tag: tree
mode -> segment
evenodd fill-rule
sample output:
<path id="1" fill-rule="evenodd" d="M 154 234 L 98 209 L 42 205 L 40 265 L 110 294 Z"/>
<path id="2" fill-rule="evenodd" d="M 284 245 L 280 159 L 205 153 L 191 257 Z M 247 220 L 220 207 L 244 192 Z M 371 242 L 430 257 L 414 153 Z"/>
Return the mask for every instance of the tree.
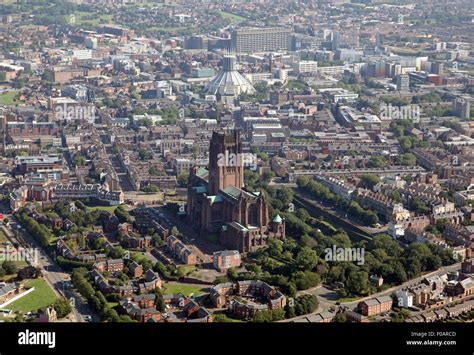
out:
<path id="1" fill-rule="evenodd" d="M 285 317 L 285 313 L 284 309 L 277 309 L 273 310 L 264 310 L 258 311 L 255 315 L 254 319 L 251 321 L 260 323 L 263 322 L 274 322 L 279 320 L 283 320 Z"/>
<path id="2" fill-rule="evenodd" d="M 408 276 L 411 278 L 418 277 L 416 276 L 420 275 L 423 269 L 423 265 L 419 259 L 415 257 L 410 257 L 412 258 L 407 258 L 405 261 L 405 265 L 407 272 Z"/>
<path id="3" fill-rule="evenodd" d="M 304 272 L 302 271 L 298 271 L 293 274 L 292 279 L 296 286 L 297 290 L 304 290 L 317 286 L 320 282 L 320 278 L 318 274 L 313 272 L 308 271 Z"/>
<path id="4" fill-rule="evenodd" d="M 149 193 L 156 193 L 160 191 L 160 190 L 157 185 L 152 184 L 148 184 L 150 185 L 145 186 L 143 189 L 144 192 Z"/>
<path id="5" fill-rule="evenodd" d="M 403 199 L 401 193 L 398 191 L 393 191 L 390 195 L 390 196 L 394 201 L 398 203 L 402 203 L 403 201 Z"/>
<path id="6" fill-rule="evenodd" d="M 299 219 L 300 218 L 304 223 L 308 222 L 311 217 L 309 213 L 308 213 L 306 209 L 300 208 L 296 211 L 296 214 Z"/>
<path id="7" fill-rule="evenodd" d="M 50 240 L 54 237 L 50 231 L 46 226 L 42 224 L 40 225 L 37 221 L 30 217 L 24 214 L 19 214 L 19 220 L 22 226 L 24 226 L 27 231 L 36 239 L 37 239 L 42 246 L 45 247 L 49 246 Z"/>
<path id="8" fill-rule="evenodd" d="M 405 136 L 399 138 L 399 143 L 401 147 L 404 152 L 409 151 L 412 147 L 412 142 L 410 138 Z M 402 129 L 403 132 L 403 128 L 399 128 Z"/>
<path id="9" fill-rule="evenodd" d="M 177 181 L 179 185 L 183 187 L 187 186 L 189 177 L 189 173 L 185 172 L 181 172 L 177 177 Z"/>
<path id="10" fill-rule="evenodd" d="M 372 174 L 364 174 L 360 176 L 362 188 L 363 187 L 372 190 L 373 187 L 380 182 L 380 177 L 376 175 Z"/>
<path id="11" fill-rule="evenodd" d="M 275 238 L 271 238 L 268 242 L 267 247 L 268 254 L 272 256 L 281 257 L 283 250 L 283 243 L 282 241 Z"/>
<path id="12" fill-rule="evenodd" d="M 372 156 L 369 161 L 368 164 L 369 167 L 374 168 L 383 168 L 387 166 L 387 164 L 386 159 L 382 156 Z"/>
<path id="13" fill-rule="evenodd" d="M 114 211 L 115 216 L 118 218 L 121 223 L 130 223 L 134 220 L 133 219 L 128 212 L 125 206 L 124 205 L 120 205 L 122 206 L 117 207 Z"/>
<path id="14" fill-rule="evenodd" d="M 40 269 L 30 265 L 31 266 L 27 266 L 19 270 L 17 275 L 18 279 L 22 280 L 26 279 L 30 279 L 39 277 L 41 275 L 41 271 Z"/>
<path id="15" fill-rule="evenodd" d="M 176 226 L 173 226 L 171 230 L 171 235 L 179 237 L 181 234 Z"/>
<path id="16" fill-rule="evenodd" d="M 245 186 L 251 190 L 255 190 L 257 188 L 259 179 L 260 177 L 258 173 L 254 171 L 245 169 L 247 170 L 244 170 L 244 178 Z"/>
<path id="17" fill-rule="evenodd" d="M 153 158 L 153 153 L 151 151 L 144 149 L 140 149 L 139 152 L 139 156 L 140 160 L 145 161 L 147 161 Z"/>
<path id="18" fill-rule="evenodd" d="M 338 313 L 334 318 L 334 322 L 339 323 L 343 323 L 347 322 L 347 317 L 345 313 Z"/>
<path id="19" fill-rule="evenodd" d="M 295 307 L 293 306 L 289 306 L 288 303 L 285 307 L 285 317 L 288 318 L 292 318 L 296 317 Z"/>
<path id="20" fill-rule="evenodd" d="M 298 254 L 295 260 L 297 267 L 302 270 L 306 270 L 310 271 L 311 270 L 317 265 L 318 261 L 318 257 L 316 252 L 310 248 L 308 247 L 303 247 L 299 253 Z"/>
<path id="21" fill-rule="evenodd" d="M 429 270 L 436 270 L 440 268 L 442 266 L 442 262 L 441 258 L 437 255 L 431 255 L 427 257 L 426 262 L 426 268 Z"/>
<path id="22" fill-rule="evenodd" d="M 4 263 L 3 261 L 2 267 L 7 275 L 11 275 L 16 273 L 18 269 L 16 265 L 11 261 L 5 261 Z"/>
<path id="23" fill-rule="evenodd" d="M 346 285 L 348 289 L 351 293 L 359 294 L 360 295 L 367 294 L 369 289 L 369 277 L 367 272 L 363 271 L 358 271 L 360 272 L 356 272 L 349 275 Z"/>
<path id="24" fill-rule="evenodd" d="M 404 267 L 402 263 L 398 261 L 395 261 L 391 263 L 391 265 L 393 269 L 393 273 L 389 275 L 388 274 L 387 281 L 396 284 L 400 284 L 408 280 L 408 277 Z"/>
<path id="25" fill-rule="evenodd" d="M 292 189 L 287 187 L 286 187 L 279 189 L 277 192 L 277 199 L 281 201 L 281 202 L 284 206 L 288 206 L 289 203 L 293 201 L 294 194 Z"/>
<path id="26" fill-rule="evenodd" d="M 397 160 L 400 165 L 407 166 L 415 166 L 416 164 L 416 157 L 414 154 L 410 153 L 406 153 L 401 155 L 397 158 Z"/>
<path id="27" fill-rule="evenodd" d="M 67 316 L 72 310 L 72 308 L 70 304 L 66 299 L 62 298 L 58 299 L 57 299 L 53 305 L 54 308 L 57 313 L 58 318 L 63 318 Z"/>
<path id="28" fill-rule="evenodd" d="M 165 304 L 163 296 L 160 290 L 157 290 L 155 293 L 156 297 L 155 302 L 156 309 L 163 313 L 166 309 L 166 304 Z"/>
<path id="29" fill-rule="evenodd" d="M 431 209 L 422 201 L 417 197 L 414 197 L 410 200 L 409 207 L 414 210 L 420 214 L 429 214 L 431 211 Z"/>
<path id="30" fill-rule="evenodd" d="M 294 310 L 296 315 L 299 316 L 310 313 L 314 312 L 318 306 L 318 300 L 316 296 L 311 294 L 307 294 L 299 296 L 294 300 Z"/>
<path id="31" fill-rule="evenodd" d="M 124 248 L 121 246 L 119 245 L 115 247 L 109 252 L 109 256 L 112 258 L 116 259 L 121 258 L 124 256 L 125 252 Z"/>
<path id="32" fill-rule="evenodd" d="M 76 167 L 77 166 L 84 166 L 86 162 L 86 160 L 83 156 L 78 154 L 78 155 L 75 156 L 73 160 Z"/>

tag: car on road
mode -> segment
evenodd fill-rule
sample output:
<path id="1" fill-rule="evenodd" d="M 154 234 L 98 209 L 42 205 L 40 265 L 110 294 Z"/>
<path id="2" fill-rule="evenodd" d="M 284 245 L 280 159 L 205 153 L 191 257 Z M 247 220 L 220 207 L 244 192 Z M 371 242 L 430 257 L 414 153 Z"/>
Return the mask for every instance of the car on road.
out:
<path id="1" fill-rule="evenodd" d="M 86 322 L 92 322 L 92 316 L 88 315 L 84 315 L 83 317 Z"/>

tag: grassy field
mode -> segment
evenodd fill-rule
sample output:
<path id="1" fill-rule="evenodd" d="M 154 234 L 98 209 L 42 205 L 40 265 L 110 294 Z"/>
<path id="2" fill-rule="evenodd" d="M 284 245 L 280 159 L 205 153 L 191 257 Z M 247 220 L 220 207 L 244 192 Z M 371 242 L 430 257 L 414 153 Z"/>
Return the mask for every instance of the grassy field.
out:
<path id="1" fill-rule="evenodd" d="M 362 297 L 344 297 L 346 298 L 341 298 L 336 301 L 343 303 L 346 302 L 353 302 L 361 298 Z"/>
<path id="2" fill-rule="evenodd" d="M 178 269 L 178 274 L 182 275 L 184 276 L 189 274 L 195 271 L 196 270 L 196 266 L 192 265 L 183 265 L 185 266 L 180 266 L 176 269 Z"/>
<path id="3" fill-rule="evenodd" d="M 25 261 L 21 260 L 13 260 L 13 264 L 17 266 L 18 269 L 24 268 L 24 267 L 28 265 L 29 264 Z M 0 255 L 0 265 L 4 260 L 5 262 L 5 256 L 1 254 Z"/>
<path id="4" fill-rule="evenodd" d="M 0 94 L 0 105 L 15 105 L 15 96 L 17 95 L 18 91 L 17 91 L 13 90 L 15 91 L 11 91 L 5 92 Z"/>
<path id="5" fill-rule="evenodd" d="M 229 317 L 224 313 L 215 313 L 213 314 L 214 318 L 214 322 L 233 323 L 242 323 L 243 321 L 238 319 L 234 319 Z"/>
<path id="6" fill-rule="evenodd" d="M 92 211 L 98 210 L 101 211 L 106 211 L 112 213 L 114 213 L 115 209 L 119 206 L 93 206 L 95 207 L 86 206 L 87 210 Z"/>
<path id="7" fill-rule="evenodd" d="M 405 55 L 412 56 L 419 55 L 421 54 L 421 50 L 411 48 L 403 47 L 395 47 L 391 46 L 390 49 L 393 53 L 401 55 Z"/>
<path id="8" fill-rule="evenodd" d="M 40 278 L 39 279 L 27 280 L 26 285 L 31 287 L 35 287 L 35 290 L 29 294 L 10 304 L 7 308 L 16 311 L 20 311 L 24 313 L 37 310 L 48 306 L 55 302 L 57 298 L 56 294 L 54 292 L 49 285 L 44 279 Z"/>
<path id="9" fill-rule="evenodd" d="M 17 275 L 15 274 L 11 274 L 13 275 L 5 275 L 1 277 L 0 278 L 0 282 L 14 282 L 14 279 L 15 281 Z"/>
<path id="10" fill-rule="evenodd" d="M 197 285 L 178 283 L 166 283 L 164 286 L 164 294 L 176 294 L 181 293 L 186 296 L 190 295 L 192 293 L 195 295 L 199 295 L 204 293 L 204 289 L 207 288 L 202 286 Z"/>
<path id="11" fill-rule="evenodd" d="M 235 14 L 224 11 L 219 11 L 219 15 L 224 19 L 228 19 L 232 22 L 230 23 L 237 23 L 245 20 L 247 19 L 243 17 Z"/>
<path id="12" fill-rule="evenodd" d="M 94 13 L 82 12 L 75 12 L 75 25 L 82 26 L 86 26 L 98 27 L 99 25 L 108 24 L 110 21 L 112 16 L 110 15 L 104 14 L 102 15 Z"/>
<path id="13" fill-rule="evenodd" d="M 148 32 L 156 31 L 159 32 L 163 32 L 171 34 L 175 34 L 179 31 L 187 28 L 183 27 L 166 27 L 156 26 L 152 26 L 147 29 Z"/>

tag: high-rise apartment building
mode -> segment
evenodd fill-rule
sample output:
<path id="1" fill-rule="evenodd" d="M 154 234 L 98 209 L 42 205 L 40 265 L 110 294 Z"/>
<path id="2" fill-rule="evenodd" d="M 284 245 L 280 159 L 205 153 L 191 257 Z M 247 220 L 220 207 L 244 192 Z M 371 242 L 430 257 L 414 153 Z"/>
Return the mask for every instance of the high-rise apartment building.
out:
<path id="1" fill-rule="evenodd" d="M 397 90 L 400 91 L 409 91 L 409 75 L 407 74 L 401 74 L 399 75 L 398 75 L 396 80 L 397 86 Z"/>
<path id="2" fill-rule="evenodd" d="M 331 45 L 332 47 L 332 51 L 337 51 L 335 50 L 339 49 L 340 44 L 341 40 L 341 36 L 339 32 L 333 32 L 332 35 L 332 41 Z"/>
<path id="3" fill-rule="evenodd" d="M 454 100 L 453 105 L 453 111 L 456 116 L 461 118 L 466 119 L 470 117 L 470 100 L 469 96 L 465 96 L 463 97 L 459 97 Z"/>
<path id="4" fill-rule="evenodd" d="M 291 31 L 289 28 L 275 27 L 267 27 L 263 28 L 243 28 L 234 30 L 231 35 L 232 49 L 238 53 L 266 52 L 284 50 L 288 50 L 289 44 L 289 36 Z"/>

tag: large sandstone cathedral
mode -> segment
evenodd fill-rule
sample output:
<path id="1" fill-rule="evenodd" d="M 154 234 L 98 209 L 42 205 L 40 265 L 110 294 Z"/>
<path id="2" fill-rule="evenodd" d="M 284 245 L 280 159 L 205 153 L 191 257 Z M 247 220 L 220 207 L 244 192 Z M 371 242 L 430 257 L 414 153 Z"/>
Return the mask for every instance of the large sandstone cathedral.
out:
<path id="1" fill-rule="evenodd" d="M 242 156 L 242 145 L 239 134 L 236 130 L 230 133 L 214 132 L 210 144 L 209 169 L 199 168 L 192 168 L 189 176 L 187 202 L 187 212 L 190 224 L 202 234 L 219 233 L 220 241 L 225 247 L 245 253 L 253 251 L 266 244 L 269 238 L 285 238 L 285 222 L 278 214 L 273 220 L 269 222 L 268 206 L 262 193 L 244 190 L 244 169 Z M 237 159 L 221 159 L 228 156 L 233 157 L 240 157 Z"/>

